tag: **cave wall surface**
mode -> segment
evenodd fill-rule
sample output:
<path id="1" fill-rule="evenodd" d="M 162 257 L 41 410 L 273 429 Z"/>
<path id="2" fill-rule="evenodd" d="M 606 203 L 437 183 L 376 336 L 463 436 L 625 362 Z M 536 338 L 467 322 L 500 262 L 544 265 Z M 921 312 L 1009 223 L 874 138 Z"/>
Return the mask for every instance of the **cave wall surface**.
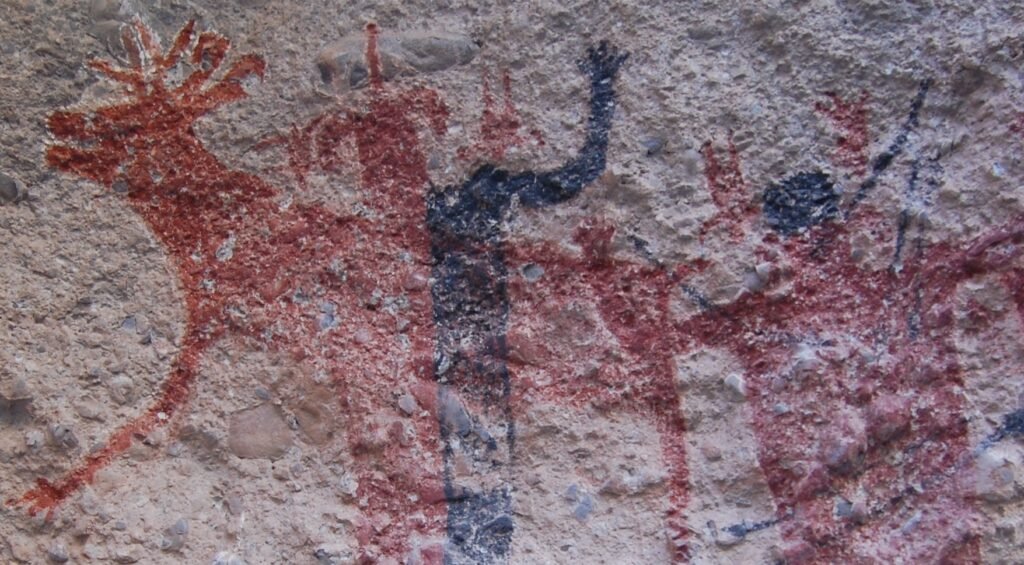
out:
<path id="1" fill-rule="evenodd" d="M 1014 1 L 579 2 L 171 0 L 4 0 L 0 16 L 0 561 L 18 563 L 446 563 L 1022 563 L 1024 548 L 1024 2 Z"/>

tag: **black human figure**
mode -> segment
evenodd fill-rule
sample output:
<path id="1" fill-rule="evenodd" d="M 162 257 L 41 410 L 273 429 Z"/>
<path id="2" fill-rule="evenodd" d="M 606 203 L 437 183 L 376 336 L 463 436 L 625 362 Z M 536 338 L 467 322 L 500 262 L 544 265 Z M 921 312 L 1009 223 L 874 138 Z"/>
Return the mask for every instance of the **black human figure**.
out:
<path id="1" fill-rule="evenodd" d="M 627 55 L 604 42 L 590 49 L 578 67 L 591 81 L 590 113 L 585 144 L 574 159 L 554 171 L 511 173 L 488 164 L 481 167 L 464 183 L 432 191 L 427 198 L 427 223 L 431 236 L 433 313 L 436 335 L 434 371 L 439 384 L 438 414 L 443 450 L 445 492 L 448 506 L 446 563 L 493 563 L 507 555 L 514 526 L 511 510 L 511 466 L 515 442 L 515 426 L 510 404 L 511 383 L 506 363 L 508 350 L 506 336 L 509 312 L 503 230 L 505 222 L 518 205 L 533 208 L 557 204 L 573 198 L 604 171 L 610 127 L 615 105 L 614 78 Z"/>

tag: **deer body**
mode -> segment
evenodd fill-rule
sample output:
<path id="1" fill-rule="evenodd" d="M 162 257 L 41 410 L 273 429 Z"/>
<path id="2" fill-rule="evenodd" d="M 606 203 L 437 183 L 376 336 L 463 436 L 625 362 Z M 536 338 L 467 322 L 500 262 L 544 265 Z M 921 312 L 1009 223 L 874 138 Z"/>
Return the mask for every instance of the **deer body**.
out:
<path id="1" fill-rule="evenodd" d="M 363 517 L 355 529 L 364 562 L 384 555 L 436 562 L 445 552 L 438 549 L 448 507 L 465 499 L 451 487 L 449 452 L 438 441 L 450 435 L 445 407 L 452 405 L 452 392 L 438 386 L 437 355 L 456 354 L 448 340 L 436 336 L 483 329 L 457 320 L 461 308 L 473 308 L 476 294 L 456 295 L 429 286 L 431 272 L 459 285 L 483 285 L 477 294 L 501 293 L 494 281 L 486 283 L 469 271 L 449 268 L 451 260 L 464 255 L 446 240 L 465 218 L 430 216 L 427 208 L 439 206 L 446 194 L 425 195 L 426 160 L 418 145 L 418 120 L 422 117 L 437 135 L 444 131 L 448 112 L 436 93 L 423 88 L 393 94 L 384 90 L 375 51 L 376 27 L 368 25 L 371 92 L 368 111 L 328 114 L 289 137 L 290 162 L 301 183 L 313 163 L 328 170 L 340 164 L 339 149 L 347 138 L 353 141 L 362 167 L 361 184 L 367 197 L 362 213 L 343 215 L 319 206 L 283 203 L 277 190 L 252 174 L 230 170 L 203 146 L 191 124 L 219 105 L 244 97 L 243 80 L 263 73 L 262 59 L 246 55 L 208 87 L 228 51 L 228 40 L 210 31 L 197 35 L 190 59 L 199 69 L 174 88 L 163 83 L 164 73 L 177 65 L 195 38 L 191 22 L 181 31 L 166 54 L 161 52 L 146 27 L 138 22 L 123 38 L 131 67 L 121 70 L 99 61 L 91 65 L 128 88 L 129 100 L 87 114 L 63 111 L 50 116 L 50 132 L 66 143 L 47 148 L 48 165 L 96 181 L 123 195 L 165 248 L 185 296 L 186 323 L 181 349 L 155 401 L 134 420 L 114 431 L 108 443 L 55 483 L 39 478 L 37 487 L 14 502 L 48 514 L 139 438 L 171 418 L 193 393 L 204 352 L 220 339 L 231 335 L 257 348 L 283 352 L 329 377 L 339 396 Z M 492 219 L 500 224 L 515 197 L 534 207 L 570 199 L 602 171 L 613 103 L 611 81 L 624 57 L 600 47 L 582 67 L 593 83 L 592 116 L 583 152 L 563 168 L 552 172 L 494 176 L 490 187 L 504 199 Z M 410 391 L 427 411 L 406 421 L 380 414 L 403 391 Z M 510 525 L 479 536 L 485 562 L 500 559 L 507 553 Z M 494 269 L 502 275 L 500 240 L 476 242 L 496 246 Z M 457 318 L 439 315 L 437 298 L 448 300 Z M 508 486 L 498 509 L 510 523 Z M 464 185 L 455 199 L 471 204 L 475 195 Z M 488 397 L 493 383 L 478 391 L 460 387 L 460 393 Z M 484 338 L 502 341 L 504 326 Z M 485 224 L 473 225 L 465 235 L 475 237 Z"/>
<path id="2" fill-rule="evenodd" d="M 436 419 L 418 416 L 407 423 L 376 416 L 382 406 L 393 406 L 397 391 L 413 389 L 429 399 L 433 380 L 429 369 L 432 344 L 426 234 L 421 214 L 409 216 L 409 208 L 423 209 L 422 178 L 389 169 L 394 164 L 418 167 L 423 157 L 404 144 L 377 153 L 385 164 L 371 185 L 384 198 L 370 205 L 389 220 L 338 213 L 319 206 L 283 203 L 277 190 L 252 174 L 230 170 L 204 147 L 191 124 L 218 105 L 244 97 L 241 80 L 263 74 L 262 60 L 245 55 L 213 85 L 205 85 L 227 54 L 227 40 L 209 31 L 199 34 L 190 60 L 207 64 L 173 89 L 162 82 L 163 74 L 177 63 L 194 39 L 193 24 L 186 25 L 167 54 L 160 53 L 147 29 L 139 23 L 124 40 L 133 67 L 122 71 L 96 61 L 92 66 L 127 86 L 130 100 L 86 114 L 66 111 L 53 113 L 48 123 L 52 133 L 67 144 L 49 146 L 46 158 L 52 167 L 96 181 L 121 194 L 146 223 L 167 252 L 185 297 L 186 323 L 180 351 L 155 401 L 134 420 L 113 431 L 106 445 L 54 483 L 40 478 L 37 487 L 14 502 L 49 514 L 131 444 L 174 416 L 194 390 L 204 351 L 229 334 L 259 349 L 279 351 L 327 375 L 338 394 L 359 487 L 356 495 L 366 502 L 356 536 L 365 555 L 406 555 L 413 545 L 436 545 L 444 527 L 444 494 L 440 484 Z M 399 136 L 415 135 L 413 123 L 402 115 L 378 116 L 356 122 L 361 153 L 373 152 L 376 132 L 387 131 Z M 405 297 L 398 310 L 381 307 L 381 299 Z M 388 209 L 392 197 L 399 199 L 399 210 Z M 151 69 L 143 69 L 144 56 L 154 63 Z"/>

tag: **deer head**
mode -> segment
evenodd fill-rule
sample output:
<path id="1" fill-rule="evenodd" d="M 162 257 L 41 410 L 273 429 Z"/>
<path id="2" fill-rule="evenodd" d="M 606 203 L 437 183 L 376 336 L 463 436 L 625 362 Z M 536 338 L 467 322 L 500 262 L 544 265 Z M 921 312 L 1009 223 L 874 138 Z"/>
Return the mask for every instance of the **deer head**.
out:
<path id="1" fill-rule="evenodd" d="M 120 177 L 153 173 L 147 168 L 157 166 L 165 156 L 201 148 L 191 126 L 197 119 L 219 106 L 246 97 L 242 81 L 252 75 L 262 79 L 265 65 L 257 55 L 243 55 L 217 80 L 211 80 L 225 59 L 230 46 L 228 39 L 214 32 L 206 31 L 195 36 L 195 21 L 190 21 L 178 33 L 171 47 L 165 53 L 148 27 L 137 19 L 122 30 L 122 42 L 127 54 L 128 66 L 119 68 L 104 60 L 91 60 L 89 66 L 124 87 L 128 100 L 97 109 L 90 114 L 72 111 L 57 111 L 48 118 L 48 129 L 61 143 L 50 145 L 45 154 L 49 165 L 66 172 L 74 173 L 110 186 Z M 176 85 L 167 83 L 167 72 L 178 66 L 191 45 L 188 62 L 195 70 Z"/>

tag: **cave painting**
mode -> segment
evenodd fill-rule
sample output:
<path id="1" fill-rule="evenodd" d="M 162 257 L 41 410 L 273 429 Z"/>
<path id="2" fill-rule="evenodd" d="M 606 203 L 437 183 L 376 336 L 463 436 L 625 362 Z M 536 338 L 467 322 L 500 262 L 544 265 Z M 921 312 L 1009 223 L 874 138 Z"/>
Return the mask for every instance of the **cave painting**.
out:
<path id="1" fill-rule="evenodd" d="M 229 41 L 187 23 L 165 52 L 145 25 L 137 22 L 125 31 L 126 69 L 95 60 L 89 66 L 124 87 L 127 100 L 89 112 L 57 111 L 47 121 L 56 142 L 46 152 L 47 165 L 107 186 L 125 198 L 164 246 L 185 295 L 186 324 L 181 349 L 152 406 L 110 434 L 106 444 L 56 481 L 39 478 L 35 488 L 8 503 L 50 514 L 130 445 L 173 418 L 194 390 L 203 353 L 227 335 L 278 351 L 331 377 L 364 506 L 356 534 L 365 563 L 386 557 L 425 563 L 502 562 L 514 536 L 515 417 L 531 399 L 627 411 L 655 423 L 668 473 L 666 530 L 676 562 L 694 558 L 686 516 L 689 476 L 674 356 L 707 347 L 729 350 L 745 370 L 737 387 L 749 400 L 763 469 L 778 512 L 724 528 L 740 538 L 757 529 L 779 527 L 790 563 L 854 561 L 863 557 L 976 563 L 980 554 L 966 474 L 977 451 L 1022 432 L 1024 417 L 1015 412 L 980 447 L 968 445 L 961 388 L 964 379 L 951 334 L 953 292 L 966 280 L 984 273 L 1000 273 L 1024 318 L 1024 270 L 1013 266 L 1024 240 L 1024 219 L 962 244 L 925 245 L 907 204 L 893 233 L 884 214 L 869 207 L 869 196 L 898 157 L 913 162 L 904 195 L 909 202 L 929 192 L 925 161 L 907 147 L 930 86 L 924 82 L 887 149 L 869 159 L 867 95 L 848 101 L 833 94 L 815 107 L 839 132 L 834 163 L 862 181 L 847 198 L 824 171 L 800 171 L 767 186 L 756 203 L 731 136 L 724 156 L 709 142 L 702 149 L 708 186 L 718 211 L 699 229 L 700 240 L 758 238 L 756 284 L 724 304 L 710 300 L 700 286 L 710 261 L 670 267 L 655 259 L 638 239 L 635 259 L 613 252 L 614 225 L 595 217 L 576 228 L 577 252 L 549 243 L 509 242 L 504 227 L 514 210 L 566 205 L 603 172 L 615 105 L 615 77 L 627 56 L 604 42 L 590 49 L 578 65 L 591 90 L 585 141 L 575 156 L 555 170 L 514 172 L 496 167 L 509 147 L 541 136 L 521 134 L 507 74 L 502 83 L 505 106 L 498 111 L 486 79 L 479 142 L 457 152 L 460 158 L 486 160 L 463 183 L 431 187 L 422 136 L 444 136 L 449 112 L 439 92 L 424 87 L 398 89 L 382 80 L 375 24 L 367 25 L 368 92 L 364 110 L 338 108 L 263 144 L 284 144 L 297 183 L 305 186 L 310 174 L 345 166 L 346 148 L 354 147 L 366 199 L 351 213 L 297 202 L 282 207 L 280 191 L 255 175 L 229 169 L 203 146 L 192 124 L 214 108 L 246 97 L 246 85 L 263 78 L 264 61 L 252 54 L 228 64 Z M 863 263 L 853 234 L 894 243 L 889 268 L 871 269 Z M 403 422 L 378 417 L 406 389 L 429 414 Z M 169 84 L 165 75 L 182 64 L 195 69 L 178 85 Z"/>
<path id="2" fill-rule="evenodd" d="M 45 159 L 50 166 L 101 183 L 122 194 L 164 245 L 186 295 L 187 322 L 181 350 L 155 403 L 134 420 L 114 431 L 105 445 L 56 482 L 39 477 L 35 488 L 12 502 L 34 512 L 52 512 L 133 442 L 174 417 L 193 390 L 202 353 L 224 336 L 237 336 L 283 352 L 331 375 L 347 421 L 342 422 L 357 469 L 359 498 L 367 501 L 357 536 L 364 559 L 415 553 L 424 561 L 450 560 L 495 561 L 507 553 L 512 532 L 510 467 L 493 464 L 495 450 L 508 463 L 514 446 L 514 424 L 508 404 L 510 381 L 503 363 L 507 311 L 500 227 L 515 201 L 536 208 L 568 200 L 602 171 L 614 104 L 613 80 L 625 57 L 604 43 L 590 50 L 579 66 L 592 88 L 585 147 L 564 166 L 553 171 L 512 173 L 484 165 L 465 184 L 427 192 L 426 158 L 419 149 L 420 121 L 438 136 L 446 129 L 447 109 L 436 91 L 419 88 L 393 92 L 383 83 L 376 46 L 377 26 L 367 25 L 371 96 L 367 111 L 330 112 L 277 141 L 288 145 L 291 166 L 301 183 L 311 167 L 335 168 L 340 146 L 350 138 L 358 150 L 362 186 L 371 197 L 364 214 L 344 215 L 317 205 L 279 205 L 279 191 L 254 175 L 231 170 L 206 150 L 193 129 L 193 122 L 218 106 L 246 97 L 243 81 L 262 78 L 264 63 L 258 56 L 244 55 L 217 77 L 229 51 L 229 40 L 213 32 L 196 33 L 193 22 L 185 26 L 165 53 L 145 25 L 137 22 L 123 37 L 130 65 L 122 70 L 100 60 L 89 65 L 124 86 L 129 100 L 88 113 L 61 111 L 49 116 L 49 129 L 61 142 L 48 148 Z M 413 430 L 394 424 L 382 428 L 373 415 L 392 404 L 395 390 L 410 390 L 437 417 L 414 419 Z M 506 134 L 514 119 L 506 112 L 482 130 L 502 137 L 483 146 L 490 154 L 516 138 Z M 178 86 L 168 85 L 164 76 L 185 58 L 197 69 Z M 474 462 L 469 476 L 456 475 L 452 458 L 458 448 Z M 382 299 L 403 297 L 401 328 L 393 310 L 379 307 Z M 379 362 L 382 358 L 402 361 L 398 372 Z M 482 304 L 487 307 L 475 318 L 460 313 Z M 482 340 L 467 350 L 460 338 L 470 335 Z M 439 550 L 437 534 L 447 532 L 447 547 Z"/>
<path id="3" fill-rule="evenodd" d="M 761 193 L 760 219 L 769 232 L 757 234 L 756 269 L 746 290 L 724 304 L 715 304 L 699 289 L 700 274 L 714 266 L 704 260 L 678 267 L 620 259 L 610 254 L 614 228 L 596 219 L 583 223 L 575 235 L 581 252 L 574 254 L 547 243 L 519 250 L 513 264 L 545 275 L 513 286 L 513 343 L 529 360 L 522 372 L 539 378 L 516 385 L 525 394 L 586 405 L 603 405 L 652 414 L 659 424 L 666 461 L 683 456 L 672 438 L 682 435 L 672 356 L 701 348 L 725 349 L 741 362 L 744 372 L 733 384 L 747 399 L 759 448 L 759 462 L 778 509 L 774 517 L 755 517 L 722 529 L 737 538 L 767 527 L 780 528 L 787 563 L 838 563 L 872 558 L 935 562 L 979 562 L 980 552 L 969 469 L 978 449 L 968 445 L 963 396 L 964 376 L 954 345 L 952 297 L 960 284 L 983 273 L 1001 272 L 1020 309 L 1020 269 L 1011 268 L 1024 240 L 1023 218 L 961 246 L 946 244 L 925 247 L 917 236 L 911 249 L 905 242 L 910 222 L 904 209 L 894 236 L 886 216 L 864 203 L 896 158 L 904 154 L 930 85 L 924 83 L 890 145 L 863 168 L 857 160 L 843 160 L 862 179 L 845 204 L 831 177 L 820 171 L 799 172 L 769 186 Z M 737 151 L 730 139 L 727 160 L 719 158 L 709 144 L 704 147 L 706 180 L 719 211 L 704 224 L 700 236 L 717 229 L 726 242 L 756 231 L 758 207 L 749 205 Z M 557 318 L 574 315 L 585 322 L 591 335 L 609 334 L 575 350 L 584 358 L 598 361 L 582 370 L 572 358 L 565 362 L 565 343 L 574 339 L 553 331 Z M 870 268 L 854 236 L 866 234 L 880 248 L 892 237 L 896 252 L 887 268 Z M 1012 413 L 986 442 L 990 444 L 1021 433 L 1021 413 Z M 920 191 L 919 159 L 913 154 L 907 192 Z M 684 512 L 686 481 L 671 490 L 676 512 Z M 689 317 L 672 315 L 683 299 L 698 311 Z"/>
<path id="4" fill-rule="evenodd" d="M 393 402 L 392 391 L 402 389 L 434 391 L 431 363 L 433 344 L 427 261 L 398 259 L 410 250 L 429 249 L 429 237 L 423 225 L 425 162 L 415 146 L 417 132 L 405 108 L 429 115 L 433 126 L 443 127 L 446 112 L 434 93 L 419 91 L 379 99 L 365 118 L 365 126 L 388 142 L 407 142 L 413 150 L 400 153 L 365 136 L 357 139 L 368 160 L 380 157 L 384 171 L 367 171 L 363 180 L 379 200 L 369 203 L 386 221 L 309 205 L 281 206 L 278 190 L 253 175 L 229 169 L 205 148 L 193 130 L 193 122 L 214 107 L 246 97 L 242 81 L 261 78 L 265 65 L 258 56 L 242 56 L 219 77 L 215 74 L 228 57 L 229 40 L 210 31 L 197 34 L 192 23 L 185 26 L 164 54 L 145 26 L 137 22 L 124 41 L 132 66 L 120 70 L 98 61 L 90 65 L 127 87 L 128 101 L 87 113 L 58 111 L 49 118 L 50 131 L 60 140 L 45 153 L 49 166 L 90 179 L 119 191 L 160 240 L 176 270 L 186 298 L 186 326 L 179 355 L 154 404 L 133 421 L 114 431 L 104 447 L 54 483 L 43 479 L 17 502 L 34 512 L 50 512 L 139 437 L 143 437 L 181 410 L 195 386 L 200 358 L 211 345 L 229 334 L 281 352 L 328 375 L 336 390 L 356 469 L 359 497 L 368 501 L 356 534 L 365 555 L 403 555 L 414 549 L 436 555 L 437 534 L 444 531 L 445 515 L 438 423 L 433 418 L 416 418 L 409 425 L 379 422 L 374 415 Z M 378 305 L 382 298 L 407 296 L 407 324 L 395 338 L 396 317 Z M 189 63 L 202 66 L 174 88 L 163 77 L 190 50 Z M 401 364 L 402 372 L 380 361 L 383 356 Z M 356 331 L 336 330 L 340 323 Z"/>

